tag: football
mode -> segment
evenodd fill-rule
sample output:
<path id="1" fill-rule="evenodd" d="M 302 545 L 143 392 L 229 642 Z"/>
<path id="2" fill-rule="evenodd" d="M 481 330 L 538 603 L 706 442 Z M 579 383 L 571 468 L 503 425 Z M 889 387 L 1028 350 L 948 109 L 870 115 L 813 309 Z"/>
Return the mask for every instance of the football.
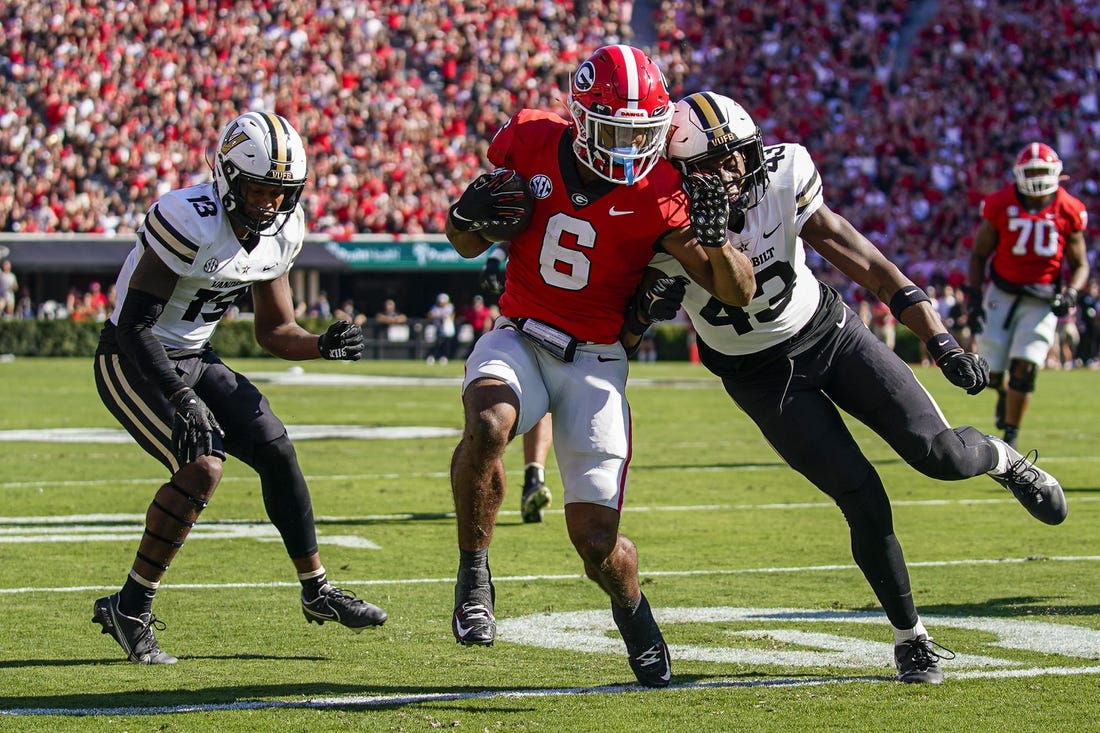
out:
<path id="1" fill-rule="evenodd" d="M 494 242 L 509 241 L 522 232 L 528 227 L 534 210 L 535 201 L 524 178 L 518 174 L 513 174 L 500 185 L 499 192 L 519 194 L 516 198 L 508 201 L 508 206 L 522 208 L 522 213 L 515 223 L 504 225 L 487 227 L 479 232 L 484 238 Z"/>

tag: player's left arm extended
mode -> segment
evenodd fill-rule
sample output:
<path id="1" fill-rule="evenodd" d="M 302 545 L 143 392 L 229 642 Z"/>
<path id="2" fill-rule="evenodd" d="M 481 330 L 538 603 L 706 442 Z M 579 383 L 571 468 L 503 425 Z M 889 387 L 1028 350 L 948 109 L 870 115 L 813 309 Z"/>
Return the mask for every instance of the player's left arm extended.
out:
<path id="1" fill-rule="evenodd" d="M 983 356 L 965 352 L 943 323 L 927 295 L 908 278 L 848 221 L 823 205 L 808 218 L 800 234 L 804 241 L 815 248 L 823 257 L 854 281 L 873 292 L 883 302 L 888 304 L 894 317 L 914 332 L 925 344 L 929 355 L 951 383 L 972 395 L 981 392 L 989 383 L 989 366 Z"/>
<path id="2" fill-rule="evenodd" d="M 705 247 L 699 244 L 690 226 L 669 232 L 660 242 L 660 247 L 677 259 L 691 278 L 723 303 L 739 307 L 747 306 L 756 292 L 756 281 L 751 261 L 727 241 L 721 247 Z"/>
<path id="3" fill-rule="evenodd" d="M 803 240 L 852 280 L 872 292 L 883 302 L 889 305 L 896 318 L 907 326 L 923 341 L 948 331 L 924 292 L 907 277 L 846 219 L 823 204 L 807 221 L 800 234 Z"/>
<path id="4" fill-rule="evenodd" d="M 254 331 L 257 342 L 270 354 L 288 360 L 306 360 L 325 357 L 321 343 L 324 338 L 312 333 L 301 326 L 295 319 L 293 299 L 288 274 L 284 273 L 273 281 L 255 283 L 252 287 L 255 314 Z M 360 336 L 359 347 L 361 352 L 362 341 Z"/>

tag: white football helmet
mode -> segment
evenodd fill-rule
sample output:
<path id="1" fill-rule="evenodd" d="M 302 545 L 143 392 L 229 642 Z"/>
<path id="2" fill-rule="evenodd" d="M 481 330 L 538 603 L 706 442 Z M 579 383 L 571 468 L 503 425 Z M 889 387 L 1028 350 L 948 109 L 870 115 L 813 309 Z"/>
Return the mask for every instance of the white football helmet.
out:
<path id="1" fill-rule="evenodd" d="M 625 45 L 611 45 L 600 48 L 581 64 L 572 79 L 569 107 L 575 126 L 573 148 L 579 160 L 601 178 L 619 184 L 631 185 L 645 177 L 660 160 L 672 116 L 671 101 L 663 75 L 656 63 L 640 49 Z"/>
<path id="2" fill-rule="evenodd" d="M 1044 197 L 1054 193 L 1059 189 L 1062 163 L 1057 153 L 1048 145 L 1038 142 L 1032 142 L 1023 148 L 1018 155 L 1013 170 L 1017 187 L 1022 194 L 1029 196 Z"/>
<path id="3" fill-rule="evenodd" d="M 231 121 L 220 135 L 213 166 L 215 191 L 231 220 L 247 229 L 252 234 L 277 234 L 284 226 L 297 205 L 307 180 L 306 153 L 300 136 L 284 117 L 268 112 L 248 112 Z M 248 205 L 241 189 L 245 181 L 287 188 L 284 197 L 277 209 L 263 209 Z"/>
<path id="4" fill-rule="evenodd" d="M 691 94 L 676 103 L 669 135 L 667 153 L 670 160 L 685 176 L 698 171 L 718 173 L 730 194 L 733 211 L 748 210 L 759 204 L 767 188 L 768 179 L 764 164 L 762 137 L 760 129 L 741 105 L 727 97 L 708 91 Z M 743 157 L 743 175 L 735 176 L 721 164 L 734 154 Z"/>

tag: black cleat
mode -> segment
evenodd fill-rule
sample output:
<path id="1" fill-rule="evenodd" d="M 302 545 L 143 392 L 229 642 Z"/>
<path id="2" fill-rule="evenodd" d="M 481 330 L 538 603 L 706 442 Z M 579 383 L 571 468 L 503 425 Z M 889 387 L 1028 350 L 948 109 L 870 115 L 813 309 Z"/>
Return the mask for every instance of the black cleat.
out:
<path id="1" fill-rule="evenodd" d="M 495 588 L 489 580 L 488 603 L 484 602 L 485 593 L 461 592 L 457 583 L 455 591 L 455 605 L 452 621 L 452 630 L 457 642 L 466 646 L 492 646 L 495 640 L 496 626 L 494 612 Z"/>
<path id="2" fill-rule="evenodd" d="M 119 597 L 117 593 L 95 601 L 92 621 L 101 625 L 103 634 L 110 634 L 125 652 L 129 661 L 140 664 L 176 664 L 177 658 L 160 649 L 153 630 L 164 630 L 166 625 L 150 613 L 143 614 L 139 617 L 131 617 L 120 612 L 118 605 Z"/>
<path id="3" fill-rule="evenodd" d="M 326 583 L 321 588 L 318 597 L 311 601 L 306 601 L 304 595 L 301 600 L 303 613 L 308 622 L 322 625 L 326 621 L 334 621 L 351 629 L 356 633 L 361 633 L 364 628 L 381 625 L 388 619 L 385 611 L 365 601 L 359 599 L 352 593 Z"/>
<path id="4" fill-rule="evenodd" d="M 524 485 L 521 501 L 521 515 L 524 523 L 540 523 L 542 519 L 542 510 L 550 505 L 552 496 L 550 491 L 543 482 L 529 482 Z"/>
<path id="5" fill-rule="evenodd" d="M 898 681 L 908 683 L 939 684 L 943 682 L 943 673 L 938 663 L 940 659 L 949 660 L 955 658 L 955 653 L 937 644 L 928 636 L 922 635 L 914 639 L 897 644 L 894 649 L 895 661 L 898 671 Z"/>
<path id="6" fill-rule="evenodd" d="M 630 667 L 641 685 L 655 688 L 669 686 L 671 679 L 671 666 L 669 650 L 657 625 L 648 602 L 643 593 L 638 607 L 633 614 L 612 604 L 613 617 L 626 645 Z"/>
<path id="7" fill-rule="evenodd" d="M 1038 455 L 1037 451 L 1033 450 L 1025 457 L 1011 446 L 997 438 L 990 436 L 988 438 L 1002 443 L 1008 452 L 1010 463 L 1008 469 L 1002 474 L 988 474 L 995 480 L 1011 492 L 1033 517 L 1049 525 L 1057 525 L 1064 521 L 1068 511 L 1064 494 L 1059 482 L 1052 476 L 1035 465 Z"/>

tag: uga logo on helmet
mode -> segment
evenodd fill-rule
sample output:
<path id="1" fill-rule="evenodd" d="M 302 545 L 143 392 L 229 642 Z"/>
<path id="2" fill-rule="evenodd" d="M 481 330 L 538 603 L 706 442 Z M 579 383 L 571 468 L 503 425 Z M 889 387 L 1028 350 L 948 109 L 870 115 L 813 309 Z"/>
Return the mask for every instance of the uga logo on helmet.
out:
<path id="1" fill-rule="evenodd" d="M 594 66 L 590 61 L 585 61 L 578 70 L 575 76 L 574 83 L 577 90 L 584 91 L 591 89 L 594 83 L 596 74 Z"/>

